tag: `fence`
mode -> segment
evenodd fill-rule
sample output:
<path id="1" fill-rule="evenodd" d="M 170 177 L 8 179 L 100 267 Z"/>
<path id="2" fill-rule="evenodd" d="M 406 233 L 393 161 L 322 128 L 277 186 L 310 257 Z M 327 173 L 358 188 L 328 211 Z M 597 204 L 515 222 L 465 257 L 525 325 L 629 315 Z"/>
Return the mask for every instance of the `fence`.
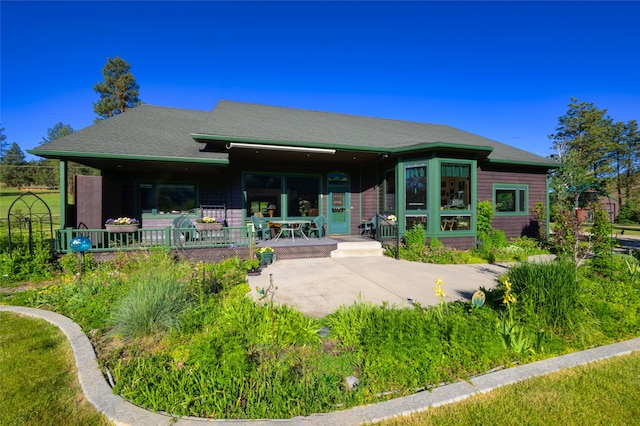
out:
<path id="1" fill-rule="evenodd" d="M 84 236 L 90 240 L 92 246 L 89 252 L 97 252 L 123 250 L 141 250 L 156 247 L 162 247 L 172 249 L 193 248 L 230 247 L 248 247 L 251 242 L 251 232 L 245 227 L 226 227 L 220 230 L 208 231 L 198 231 L 192 227 L 186 228 L 140 228 L 133 232 L 109 232 L 105 229 L 74 229 L 70 228 L 56 230 L 56 251 L 60 253 L 71 253 L 70 241 L 77 236 Z"/>

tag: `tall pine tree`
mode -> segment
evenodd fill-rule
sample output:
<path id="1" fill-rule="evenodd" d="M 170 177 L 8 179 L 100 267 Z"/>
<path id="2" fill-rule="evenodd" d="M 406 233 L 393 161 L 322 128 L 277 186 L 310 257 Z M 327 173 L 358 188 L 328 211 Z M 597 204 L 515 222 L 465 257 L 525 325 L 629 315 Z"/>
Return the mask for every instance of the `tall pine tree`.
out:
<path id="1" fill-rule="evenodd" d="M 610 153 L 613 149 L 613 142 L 612 138 L 615 128 L 612 119 L 606 115 L 607 110 L 600 110 L 592 103 L 580 102 L 575 98 L 571 98 L 567 113 L 563 116 L 558 117 L 558 124 L 556 128 L 556 133 L 549 135 L 559 160 L 564 166 L 555 171 L 551 183 L 553 189 L 559 200 L 564 200 L 577 188 L 587 185 L 604 183 L 607 177 L 612 171 L 612 157 Z"/>
<path id="2" fill-rule="evenodd" d="M 130 70 L 130 65 L 124 60 L 117 56 L 113 58 L 107 58 L 107 63 L 102 70 L 102 74 L 104 81 L 94 85 L 94 90 L 100 94 L 100 99 L 93 104 L 94 108 L 94 112 L 98 115 L 96 121 L 104 120 L 119 114 L 142 103 L 139 97 L 139 86 L 136 81 Z"/>
<path id="3" fill-rule="evenodd" d="M 47 137 L 43 137 L 40 145 L 52 142 L 57 139 L 71 134 L 75 131 L 71 126 L 67 124 L 63 124 L 62 122 L 58 122 L 51 128 L 47 129 Z"/>

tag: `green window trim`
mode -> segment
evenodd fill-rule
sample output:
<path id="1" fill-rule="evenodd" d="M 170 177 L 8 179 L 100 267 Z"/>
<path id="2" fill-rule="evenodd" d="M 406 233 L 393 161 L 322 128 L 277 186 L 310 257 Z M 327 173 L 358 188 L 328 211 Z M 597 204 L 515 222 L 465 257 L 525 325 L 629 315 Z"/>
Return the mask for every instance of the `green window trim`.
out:
<path id="1" fill-rule="evenodd" d="M 475 208 L 477 173 L 476 174 L 477 163 L 472 160 L 465 160 L 450 158 L 438 158 L 438 175 L 435 180 L 438 200 L 437 206 L 438 214 L 435 232 L 439 236 L 464 236 L 475 235 L 475 228 L 476 213 Z M 456 202 L 450 202 L 454 198 Z"/>
<path id="2" fill-rule="evenodd" d="M 529 216 L 529 203 L 528 184 L 493 184 L 492 186 L 492 203 L 494 207 L 494 212 L 495 216 Z"/>
<path id="3" fill-rule="evenodd" d="M 322 191 L 321 175 L 317 174 L 289 173 L 280 173 L 253 171 L 248 171 L 242 173 L 243 203 L 243 214 L 246 220 L 257 210 L 266 217 L 270 216 L 269 208 L 272 204 L 276 207 L 272 217 L 284 218 L 303 217 L 312 209 L 318 214 L 322 214 L 321 207 Z M 317 186 L 311 191 L 316 193 L 316 197 L 303 196 L 299 194 L 298 199 L 293 199 L 289 190 L 295 186 L 295 180 L 317 180 Z M 249 182 L 252 177 L 267 178 L 274 184 L 266 185 L 263 179 L 254 190 L 265 192 L 266 196 L 254 196 L 250 195 Z"/>
<path id="4" fill-rule="evenodd" d="M 458 237 L 475 236 L 476 230 L 477 171 L 477 160 L 443 157 L 433 158 L 414 158 L 406 160 L 400 158 L 396 170 L 396 203 L 399 231 L 400 235 L 404 235 L 411 229 L 411 225 L 419 218 L 424 218 L 425 229 L 428 237 Z M 415 204 L 418 200 L 408 199 L 407 180 L 421 177 L 422 170 L 415 170 L 420 167 L 426 167 L 426 201 L 424 206 Z M 449 177 L 454 180 L 455 194 L 465 190 L 465 199 L 464 206 L 460 203 L 455 204 L 455 209 L 443 208 L 442 177 L 443 173 L 447 178 L 447 197 L 451 191 Z M 452 216 L 456 222 L 453 227 L 449 226 L 443 227 L 443 221 L 453 219 L 444 216 Z M 468 183 L 462 188 L 458 187 L 460 180 Z"/>

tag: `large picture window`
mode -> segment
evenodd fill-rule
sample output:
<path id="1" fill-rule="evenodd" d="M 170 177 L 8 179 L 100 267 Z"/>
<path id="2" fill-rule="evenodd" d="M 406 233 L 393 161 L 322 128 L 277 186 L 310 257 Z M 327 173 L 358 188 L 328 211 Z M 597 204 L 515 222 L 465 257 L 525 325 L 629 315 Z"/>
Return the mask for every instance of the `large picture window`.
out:
<path id="1" fill-rule="evenodd" d="M 183 212 L 194 208 L 196 201 L 195 195 L 196 191 L 195 185 L 191 184 L 167 184 L 143 183 L 139 185 L 140 209 L 142 213 L 150 213 L 154 211 L 166 213 L 175 212 Z"/>
<path id="2" fill-rule="evenodd" d="M 281 216 L 281 205 L 282 177 L 274 175 L 254 174 L 246 174 L 245 186 L 247 197 L 247 217 L 257 213 L 267 217 L 269 210 L 273 210 L 275 216 Z"/>
<path id="3" fill-rule="evenodd" d="M 453 209 L 462 210 L 471 210 L 471 166 L 467 164 L 466 165 L 454 164 L 441 164 L 440 169 L 440 205 L 443 210 Z"/>
<path id="4" fill-rule="evenodd" d="M 405 190 L 406 210 L 422 210 L 426 209 L 427 189 L 427 169 L 425 165 L 418 165 L 416 166 L 408 166 L 405 170 Z"/>
<path id="5" fill-rule="evenodd" d="M 285 179 L 288 204 L 287 216 L 318 216 L 318 202 L 319 180 L 317 177 L 302 177 L 290 176 Z"/>
<path id="6" fill-rule="evenodd" d="M 528 185 L 517 185 L 495 184 L 493 186 L 493 200 L 496 214 L 512 215 L 527 214 L 528 210 Z"/>
<path id="7" fill-rule="evenodd" d="M 285 176 L 265 174 L 246 174 L 245 179 L 245 188 L 247 196 L 247 217 L 259 213 L 266 217 L 272 215 L 278 217 L 312 216 L 318 214 L 318 205 L 320 182 L 320 178 L 315 176 L 301 176 L 289 175 Z M 286 195 L 283 200 L 282 194 Z"/>

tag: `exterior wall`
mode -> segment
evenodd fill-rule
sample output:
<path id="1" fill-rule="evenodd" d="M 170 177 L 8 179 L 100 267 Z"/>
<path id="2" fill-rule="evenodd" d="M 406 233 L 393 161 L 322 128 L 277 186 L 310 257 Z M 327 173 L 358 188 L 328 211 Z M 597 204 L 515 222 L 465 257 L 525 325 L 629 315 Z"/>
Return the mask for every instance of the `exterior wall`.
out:
<path id="1" fill-rule="evenodd" d="M 363 221 L 367 221 L 381 211 L 379 208 L 380 200 L 379 201 L 380 193 L 378 171 L 376 165 L 367 166 L 363 165 L 361 168 L 361 179 L 359 191 L 361 210 L 358 215 L 352 214 L 351 221 L 351 235 L 358 235 L 360 231 L 359 227 Z M 358 196 L 354 191 L 353 197 Z"/>
<path id="2" fill-rule="evenodd" d="M 225 176 L 226 193 L 229 201 L 227 208 L 228 222 L 230 226 L 240 226 L 247 221 L 242 181 L 243 172 L 294 174 L 314 174 L 320 176 L 320 194 L 318 206 L 320 214 L 329 215 L 327 203 L 327 174 L 334 171 L 340 171 L 346 173 L 350 176 L 350 189 L 349 222 L 351 234 L 357 233 L 361 215 L 360 203 L 361 171 L 358 165 L 345 167 L 339 164 L 322 164 L 295 166 L 277 164 L 277 168 L 271 163 L 250 162 L 242 161 L 242 167 L 229 167 L 228 171 Z M 371 185 L 369 175 L 367 185 Z"/>
<path id="3" fill-rule="evenodd" d="M 440 237 L 439 235 L 438 239 L 442 242 L 444 246 L 455 249 L 460 250 L 466 250 L 475 247 L 475 237 L 468 237 L 470 236 L 462 237 Z M 427 241 L 430 239 L 427 237 Z"/>
<path id="4" fill-rule="evenodd" d="M 477 200 L 482 201 L 487 200 L 493 203 L 493 184 L 499 183 L 506 184 L 524 184 L 528 185 L 528 215 L 494 216 L 492 223 L 493 228 L 503 230 L 508 239 L 527 235 L 532 236 L 538 226 L 543 225 L 538 223 L 535 218 L 534 208 L 537 202 L 542 202 L 546 207 L 546 173 L 522 168 L 522 170 L 508 169 L 506 168 L 502 169 L 483 167 L 479 167 L 477 175 Z"/>

